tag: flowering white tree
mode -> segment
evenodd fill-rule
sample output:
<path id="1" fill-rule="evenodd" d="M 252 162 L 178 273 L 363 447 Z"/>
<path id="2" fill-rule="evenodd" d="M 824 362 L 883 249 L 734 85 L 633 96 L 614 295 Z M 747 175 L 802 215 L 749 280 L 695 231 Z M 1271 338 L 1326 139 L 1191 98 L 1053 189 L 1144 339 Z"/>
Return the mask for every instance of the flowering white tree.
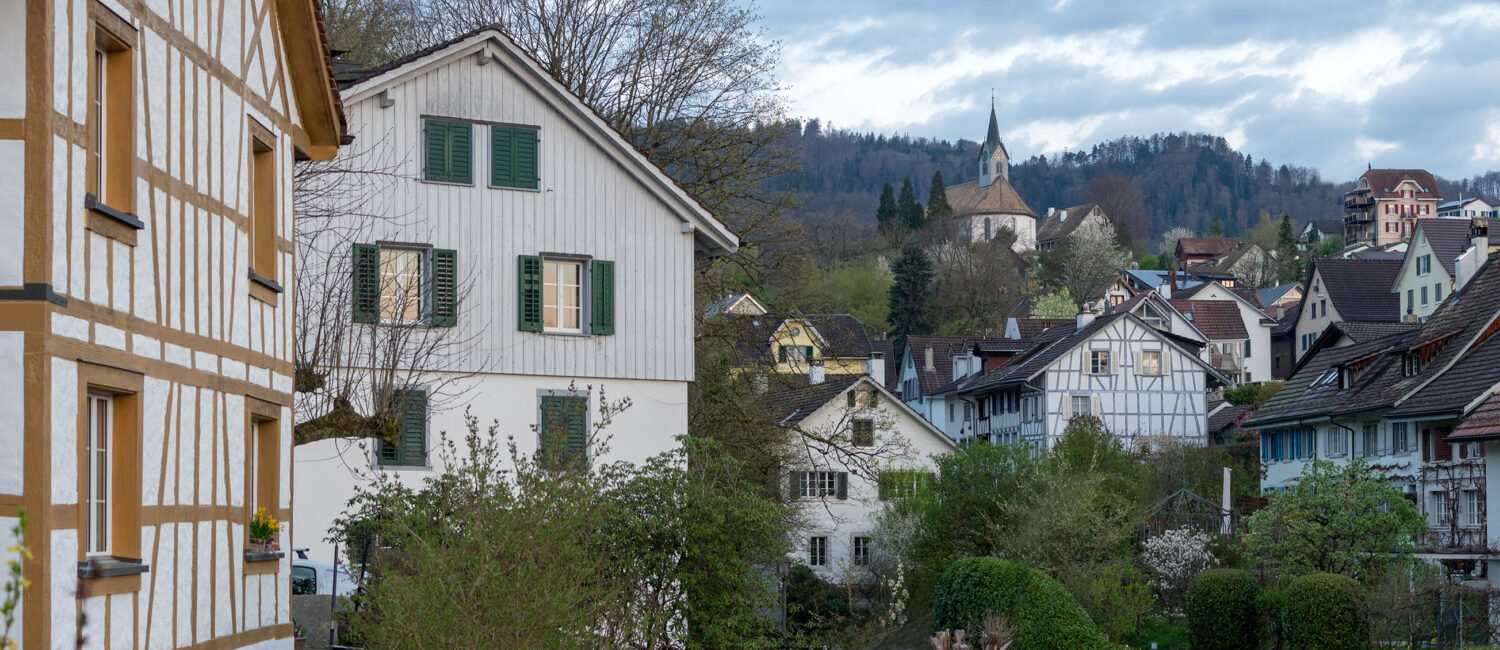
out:
<path id="1" fill-rule="evenodd" d="M 1166 531 L 1144 541 L 1143 560 L 1152 573 L 1152 584 L 1162 596 L 1163 606 L 1174 612 L 1182 603 L 1188 586 L 1198 574 L 1214 565 L 1216 561 L 1208 546 L 1212 538 L 1206 533 L 1186 527 Z"/>

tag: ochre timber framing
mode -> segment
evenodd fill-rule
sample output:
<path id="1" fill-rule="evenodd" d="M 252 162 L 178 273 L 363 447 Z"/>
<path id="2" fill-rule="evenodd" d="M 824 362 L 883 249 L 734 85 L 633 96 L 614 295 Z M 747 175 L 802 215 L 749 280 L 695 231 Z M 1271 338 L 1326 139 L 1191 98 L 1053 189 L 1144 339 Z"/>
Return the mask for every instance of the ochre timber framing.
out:
<path id="1" fill-rule="evenodd" d="M 0 446 L 0 550 L 22 509 L 30 522 L 23 540 L 35 555 L 22 566 L 28 581 L 14 635 L 22 648 L 89 646 L 228 648 L 291 642 L 289 559 L 246 560 L 246 525 L 256 502 L 285 522 L 291 515 L 292 300 L 284 293 L 294 281 L 291 181 L 294 160 L 331 160 L 346 135 L 316 0 L 19 0 L 0 5 L 0 52 L 13 57 L 0 81 L 0 289 Z M 269 270 L 258 281 L 249 270 L 250 153 L 257 137 L 270 152 L 268 191 L 260 196 L 274 219 L 256 262 Z M 263 451 L 257 464 L 247 454 L 252 442 Z"/>

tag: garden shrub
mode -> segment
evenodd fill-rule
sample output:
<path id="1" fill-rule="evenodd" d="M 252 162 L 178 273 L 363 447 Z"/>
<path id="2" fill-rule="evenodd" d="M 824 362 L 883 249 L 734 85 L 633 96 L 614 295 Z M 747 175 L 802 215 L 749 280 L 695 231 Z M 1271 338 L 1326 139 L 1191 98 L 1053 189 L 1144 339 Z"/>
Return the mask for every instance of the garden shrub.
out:
<path id="1" fill-rule="evenodd" d="M 1231 569 L 1209 569 L 1199 574 L 1189 585 L 1186 600 L 1186 618 L 1193 650 L 1253 650 L 1259 646 L 1258 629 L 1260 587 L 1255 578 L 1247 571 Z"/>
<path id="2" fill-rule="evenodd" d="M 836 622 L 850 614 L 848 596 L 844 590 L 819 578 L 814 571 L 805 565 L 799 564 L 792 567 L 786 579 L 786 593 L 788 624 L 795 629 L 810 629 Z"/>
<path id="3" fill-rule="evenodd" d="M 984 616 L 993 613 L 1003 615 L 1016 630 L 1016 647 L 1031 650 L 1113 648 L 1064 586 L 1039 571 L 1013 562 L 987 557 L 961 559 L 950 565 L 939 580 L 934 598 L 935 621 L 939 629 L 980 630 Z"/>
<path id="4" fill-rule="evenodd" d="M 1344 650 L 1367 647 L 1369 630 L 1363 591 L 1355 581 L 1345 576 L 1323 573 L 1315 573 L 1296 578 L 1286 590 L 1285 601 L 1280 616 L 1283 638 L 1291 650 Z"/>

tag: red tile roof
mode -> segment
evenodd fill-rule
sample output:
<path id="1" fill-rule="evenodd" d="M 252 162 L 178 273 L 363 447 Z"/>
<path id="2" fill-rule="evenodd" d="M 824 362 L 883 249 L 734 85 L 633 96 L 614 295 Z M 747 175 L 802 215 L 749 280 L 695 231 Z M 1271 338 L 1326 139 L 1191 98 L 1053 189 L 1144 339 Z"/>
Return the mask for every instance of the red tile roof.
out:
<path id="1" fill-rule="evenodd" d="M 1171 305 L 1191 320 L 1195 327 L 1206 336 L 1213 340 L 1246 339 L 1248 336 L 1236 302 L 1229 300 L 1181 300 L 1175 299 L 1169 301 Z"/>
<path id="2" fill-rule="evenodd" d="M 1449 439 L 1465 439 L 1469 440 L 1490 439 L 1500 439 L 1500 392 L 1490 395 L 1470 416 L 1463 421 L 1449 437 Z"/>
<path id="3" fill-rule="evenodd" d="M 1441 200 L 1442 196 L 1438 191 L 1436 181 L 1430 172 L 1422 169 L 1369 169 L 1360 177 L 1367 182 L 1374 198 L 1400 198 L 1397 188 L 1403 181 L 1410 180 L 1420 186 L 1415 198 Z"/>
<path id="4" fill-rule="evenodd" d="M 1222 255 L 1237 249 L 1240 245 L 1240 240 L 1233 238 L 1183 238 L 1178 240 L 1178 250 L 1183 255 L 1202 256 L 1200 255 L 1217 256 Z"/>

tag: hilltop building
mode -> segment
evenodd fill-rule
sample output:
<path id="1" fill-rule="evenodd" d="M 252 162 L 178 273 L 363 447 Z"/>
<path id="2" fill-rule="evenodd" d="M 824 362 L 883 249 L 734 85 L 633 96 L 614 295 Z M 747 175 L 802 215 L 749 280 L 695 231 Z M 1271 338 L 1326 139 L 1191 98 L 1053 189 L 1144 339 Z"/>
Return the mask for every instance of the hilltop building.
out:
<path id="1" fill-rule="evenodd" d="M 1349 243 L 1384 245 L 1402 242 L 1411 236 L 1418 218 L 1435 216 L 1443 198 L 1431 173 L 1421 169 L 1368 169 L 1360 178 L 1355 188 L 1344 195 L 1345 224 Z"/>
<path id="2" fill-rule="evenodd" d="M 1037 215 L 1029 208 L 1009 182 L 1010 157 L 1000 137 L 996 114 L 992 104 L 987 134 L 977 159 L 979 180 L 946 187 L 946 195 L 954 213 L 955 226 L 969 235 L 971 241 L 987 241 L 994 238 L 1003 228 L 1015 232 L 1016 238 L 1013 248 L 1017 252 L 1035 249 L 1037 242 Z"/>

